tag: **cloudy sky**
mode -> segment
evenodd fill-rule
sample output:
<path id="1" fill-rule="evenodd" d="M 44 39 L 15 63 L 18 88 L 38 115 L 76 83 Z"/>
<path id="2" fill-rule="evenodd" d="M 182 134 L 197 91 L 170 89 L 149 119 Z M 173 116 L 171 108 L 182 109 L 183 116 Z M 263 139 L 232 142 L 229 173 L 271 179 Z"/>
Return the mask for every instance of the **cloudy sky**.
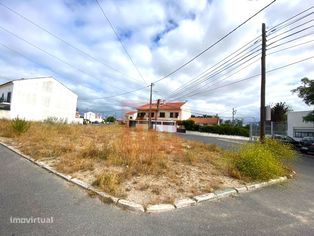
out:
<path id="1" fill-rule="evenodd" d="M 202 51 L 209 47 L 252 15 L 271 2 L 270 0 L 194 0 L 161 0 L 157 1 L 143 0 L 99 0 L 103 13 L 95 0 L 0 0 L 0 83 L 13 79 L 43 76 L 51 76 L 63 83 L 79 95 L 78 106 L 80 111 L 90 110 L 108 115 L 113 114 L 119 115 L 149 100 L 149 84 L 159 80 L 173 71 Z M 186 66 L 153 86 L 153 99 L 186 100 L 194 113 L 218 114 L 224 117 L 231 117 L 232 107 L 237 110 L 236 116 L 257 119 L 260 100 L 260 39 L 262 22 L 266 23 L 267 35 L 267 70 L 280 69 L 267 73 L 266 104 L 271 105 L 277 102 L 286 102 L 294 110 L 310 110 L 301 99 L 291 93 L 292 89 L 297 87 L 302 77 L 314 78 L 314 45 L 313 8 L 287 22 L 284 21 L 309 8 L 313 4 L 312 0 L 279 0 Z M 115 30 L 115 33 L 106 18 L 108 18 Z"/>

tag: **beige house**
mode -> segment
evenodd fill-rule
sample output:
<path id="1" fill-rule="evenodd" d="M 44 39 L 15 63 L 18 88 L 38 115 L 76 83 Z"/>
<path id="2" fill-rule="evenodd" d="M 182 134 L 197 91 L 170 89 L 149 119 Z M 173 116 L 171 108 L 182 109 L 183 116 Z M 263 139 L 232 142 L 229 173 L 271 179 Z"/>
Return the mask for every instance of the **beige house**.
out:
<path id="1" fill-rule="evenodd" d="M 177 121 L 182 120 L 188 120 L 191 116 L 191 111 L 187 107 L 187 103 L 178 101 L 179 102 L 166 102 L 165 100 L 161 100 L 152 103 L 151 110 L 151 123 L 154 129 L 158 131 L 173 132 L 177 132 Z M 128 119 L 128 124 L 130 127 L 134 126 L 139 127 L 148 128 L 149 116 L 150 104 L 146 104 L 137 108 L 137 116 L 135 120 Z"/>

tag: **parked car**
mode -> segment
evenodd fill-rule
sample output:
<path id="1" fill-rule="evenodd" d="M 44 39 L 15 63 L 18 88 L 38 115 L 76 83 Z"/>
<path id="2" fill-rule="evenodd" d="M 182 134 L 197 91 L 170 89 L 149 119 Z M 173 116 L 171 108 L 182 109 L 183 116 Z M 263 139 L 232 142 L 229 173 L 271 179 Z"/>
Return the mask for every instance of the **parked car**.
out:
<path id="1" fill-rule="evenodd" d="M 279 140 L 284 143 L 292 145 L 295 149 L 300 149 L 301 147 L 301 143 L 298 141 L 297 141 L 291 137 L 290 136 L 282 135 L 274 135 L 273 138 Z"/>
<path id="2" fill-rule="evenodd" d="M 301 146 L 300 151 L 304 153 L 313 152 L 314 152 L 314 137 L 304 137 L 300 142 Z"/>

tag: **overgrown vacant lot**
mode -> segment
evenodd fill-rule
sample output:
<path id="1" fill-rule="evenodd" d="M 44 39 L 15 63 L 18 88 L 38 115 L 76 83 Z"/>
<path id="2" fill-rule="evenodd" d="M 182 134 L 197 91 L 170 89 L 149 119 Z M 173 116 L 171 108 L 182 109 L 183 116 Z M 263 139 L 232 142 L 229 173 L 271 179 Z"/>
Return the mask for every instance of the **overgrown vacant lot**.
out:
<path id="1" fill-rule="evenodd" d="M 114 125 L 102 126 L 69 125 L 56 123 L 42 123 L 36 122 L 25 124 L 20 126 L 28 126 L 24 129 L 20 129 L 17 121 L 0 120 L 0 135 L 3 141 L 16 147 L 24 153 L 34 158 L 45 162 L 61 172 L 81 179 L 113 195 L 125 198 L 145 205 L 150 204 L 172 202 L 176 199 L 213 191 L 218 188 L 237 186 L 245 181 L 267 179 L 286 174 L 290 171 L 283 159 L 293 157 L 293 151 L 288 147 L 275 142 L 269 142 L 266 148 L 257 144 L 247 144 L 238 151 L 228 152 L 220 150 L 218 146 L 184 140 L 173 134 L 150 131 L 131 129 L 121 126 Z M 268 155 L 266 161 L 260 163 L 265 154 Z"/>

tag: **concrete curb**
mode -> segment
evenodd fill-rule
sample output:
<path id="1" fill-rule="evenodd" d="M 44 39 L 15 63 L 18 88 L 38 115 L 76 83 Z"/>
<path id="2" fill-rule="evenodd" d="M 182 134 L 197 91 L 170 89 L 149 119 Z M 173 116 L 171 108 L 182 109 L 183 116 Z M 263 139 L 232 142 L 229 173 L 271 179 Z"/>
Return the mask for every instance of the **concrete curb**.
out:
<path id="1" fill-rule="evenodd" d="M 40 167 L 64 179 L 69 182 L 78 186 L 84 189 L 92 192 L 97 195 L 107 203 L 112 203 L 121 208 L 133 211 L 139 212 L 154 213 L 158 213 L 170 211 L 181 208 L 184 208 L 197 205 L 199 203 L 206 201 L 211 201 L 220 199 L 225 198 L 230 196 L 234 196 L 268 186 L 283 182 L 295 177 L 296 173 L 295 171 L 287 177 L 286 176 L 275 179 L 270 180 L 265 182 L 253 183 L 237 187 L 218 190 L 212 193 L 207 193 L 200 195 L 194 196 L 191 198 L 180 199 L 175 201 L 174 204 L 167 204 L 149 205 L 145 208 L 143 205 L 130 201 L 124 199 L 120 199 L 109 194 L 101 191 L 95 188 L 89 184 L 83 181 L 68 175 L 62 174 L 43 162 L 35 160 L 29 156 L 25 155 L 15 148 L 0 141 L 0 144 L 5 147 L 31 162 Z"/>

